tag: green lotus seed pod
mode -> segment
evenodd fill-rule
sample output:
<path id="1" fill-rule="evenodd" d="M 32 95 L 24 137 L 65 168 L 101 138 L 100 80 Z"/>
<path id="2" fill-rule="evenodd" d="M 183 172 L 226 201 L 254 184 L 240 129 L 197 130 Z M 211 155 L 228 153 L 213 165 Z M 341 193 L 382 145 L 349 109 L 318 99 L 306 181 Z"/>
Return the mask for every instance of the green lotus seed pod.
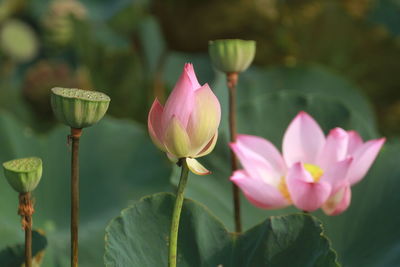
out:
<path id="1" fill-rule="evenodd" d="M 25 193 L 33 191 L 41 180 L 42 172 L 42 159 L 35 157 L 31 157 L 29 158 L 25 158 L 17 159 L 9 161 L 3 163 L 3 167 L 5 176 L 8 182 L 13 188 L 15 190 L 20 193 Z"/>
<path id="2" fill-rule="evenodd" d="M 77 129 L 88 127 L 98 122 L 103 117 L 107 110 L 110 102 L 110 97 L 105 94 L 100 92 L 77 89 L 63 88 L 57 87 L 52 89 L 51 88 L 52 93 L 51 98 L 51 103 L 53 111 L 58 120 L 67 125 L 73 128 L 79 128 Z"/>
<path id="3" fill-rule="evenodd" d="M 209 54 L 211 58 L 212 62 L 217 69 L 221 71 L 226 73 L 239 72 L 243 72 L 249 67 L 253 60 L 255 55 L 256 47 L 256 42 L 251 40 L 229 39 L 220 39 L 222 40 L 209 41 Z"/>

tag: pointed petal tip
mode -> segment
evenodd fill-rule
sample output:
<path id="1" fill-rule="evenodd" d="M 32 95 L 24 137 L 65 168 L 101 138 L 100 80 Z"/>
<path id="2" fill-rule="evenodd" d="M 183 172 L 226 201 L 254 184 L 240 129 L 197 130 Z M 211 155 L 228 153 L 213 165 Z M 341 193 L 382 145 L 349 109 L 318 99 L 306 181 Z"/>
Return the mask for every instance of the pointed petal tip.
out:
<path id="1" fill-rule="evenodd" d="M 299 111 L 296 117 L 311 117 L 310 114 L 304 111 Z"/>
<path id="2" fill-rule="evenodd" d="M 153 107 L 158 106 L 163 107 L 163 106 L 160 102 L 157 97 L 156 97 L 153 102 L 150 111 Z"/>
<path id="3" fill-rule="evenodd" d="M 233 172 L 229 179 L 231 179 L 229 180 L 235 183 L 235 181 L 239 180 L 245 177 L 243 174 L 244 172 L 244 170 L 237 170 Z"/>
<path id="4" fill-rule="evenodd" d="M 285 160 L 288 165 L 289 166 L 298 161 L 306 162 L 314 164 L 316 162 L 317 156 L 323 148 L 326 140 L 325 135 L 321 128 L 315 119 L 302 110 L 290 123 L 284 134 L 282 144 L 282 152 Z"/>
<path id="5" fill-rule="evenodd" d="M 382 146 L 386 141 L 386 137 L 383 137 L 378 139 L 376 140 L 382 143 Z"/>
<path id="6" fill-rule="evenodd" d="M 298 112 L 298 113 L 293 120 L 294 121 L 298 119 L 304 120 L 307 121 L 311 121 L 319 126 L 319 125 L 316 120 L 315 120 L 313 116 L 312 116 L 308 113 L 304 111 L 302 111 Z"/>
<path id="7" fill-rule="evenodd" d="M 193 64 L 191 63 L 185 63 L 184 67 L 184 71 L 183 71 L 189 79 L 191 83 L 194 90 L 196 90 L 200 88 L 201 86 L 198 81 L 194 68 Z"/>
<path id="8" fill-rule="evenodd" d="M 368 143 L 373 146 L 378 147 L 379 147 L 380 150 L 381 148 L 384 144 L 386 141 L 386 137 L 380 137 L 382 138 L 374 139 L 370 140 L 365 143 Z"/>
<path id="9" fill-rule="evenodd" d="M 329 135 L 331 135 L 337 137 L 346 137 L 348 134 L 348 132 L 343 129 L 339 127 L 337 127 L 335 128 L 331 130 L 330 129 Z"/>
<path id="10" fill-rule="evenodd" d="M 375 141 L 375 145 L 379 147 L 379 150 L 381 150 L 383 146 L 386 142 L 386 137 L 383 137 L 378 139 L 372 140 Z"/>
<path id="11" fill-rule="evenodd" d="M 190 62 L 186 62 L 184 66 L 185 69 L 188 69 L 193 68 L 193 63 Z"/>

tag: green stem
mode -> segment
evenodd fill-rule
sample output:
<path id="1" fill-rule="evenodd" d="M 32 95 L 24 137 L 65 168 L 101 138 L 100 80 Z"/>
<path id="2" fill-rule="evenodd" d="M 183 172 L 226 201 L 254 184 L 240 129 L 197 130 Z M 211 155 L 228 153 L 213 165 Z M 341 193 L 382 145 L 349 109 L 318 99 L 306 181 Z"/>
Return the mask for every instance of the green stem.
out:
<path id="1" fill-rule="evenodd" d="M 169 250 L 169 267 L 177 267 L 177 248 L 178 234 L 180 218 L 184 197 L 184 190 L 187 183 L 188 177 L 188 172 L 189 170 L 185 158 L 179 160 L 182 166 L 180 181 L 177 190 L 175 204 L 173 212 L 171 227 L 170 235 Z"/>
<path id="2" fill-rule="evenodd" d="M 71 133 L 70 137 L 72 140 L 71 170 L 71 267 L 78 267 L 78 239 L 79 217 L 79 145 L 80 137 L 82 133 L 82 129 L 71 128 Z"/>
<path id="3" fill-rule="evenodd" d="M 32 265 L 32 228 L 30 227 L 26 227 L 25 230 L 25 267 L 31 267 Z M 26 220 L 29 222 L 31 222 L 31 217 L 27 215 Z"/>
<path id="4" fill-rule="evenodd" d="M 229 117 L 230 139 L 231 142 L 235 142 L 237 133 L 236 118 L 236 88 L 238 80 L 238 73 L 233 72 L 231 73 L 227 73 L 227 84 L 229 91 Z M 232 183 L 232 187 L 234 212 L 235 232 L 240 233 L 242 229 L 241 223 L 241 219 L 240 198 L 239 189 L 236 185 Z M 238 169 L 237 159 L 235 155 L 232 150 L 230 150 L 231 154 L 231 167 L 232 173 Z"/>
<path id="5" fill-rule="evenodd" d="M 22 216 L 22 227 L 24 228 L 25 232 L 25 267 L 32 267 L 32 220 L 33 206 L 30 192 L 26 192 L 28 193 L 21 193 L 19 196 L 19 207 L 18 214 Z"/>

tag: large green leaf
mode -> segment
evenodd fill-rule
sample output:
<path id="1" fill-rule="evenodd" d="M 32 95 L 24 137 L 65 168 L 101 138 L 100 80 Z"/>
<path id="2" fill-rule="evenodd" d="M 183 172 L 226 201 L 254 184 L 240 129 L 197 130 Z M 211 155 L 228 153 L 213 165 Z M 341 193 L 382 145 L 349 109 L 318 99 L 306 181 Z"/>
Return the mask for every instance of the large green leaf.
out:
<path id="1" fill-rule="evenodd" d="M 337 266 L 336 254 L 330 247 L 329 242 L 323 234 L 320 222 L 310 215 L 296 214 L 276 217 L 272 217 L 241 235 L 230 234 L 224 227 L 206 208 L 191 200 L 185 199 L 183 207 L 180 225 L 178 247 L 178 266 L 222 266 L 226 267 L 275 266 L 319 266 L 324 267 Z M 122 211 L 121 215 L 113 220 L 106 229 L 106 242 L 105 263 L 107 267 L 126 266 L 167 266 L 169 228 L 171 223 L 171 216 L 174 204 L 175 195 L 163 193 L 144 198 L 130 207 Z"/>
<path id="2" fill-rule="evenodd" d="M 85 130 L 81 139 L 80 161 L 81 165 L 81 197 L 80 258 L 81 266 L 100 266 L 102 259 L 102 242 L 105 225 L 118 210 L 126 206 L 129 201 L 147 194 L 161 191 L 165 191 L 169 189 L 168 177 L 170 172 L 170 166 L 167 159 L 152 145 L 144 129 L 139 125 L 126 121 L 105 118 L 99 124 Z M 36 136 L 30 129 L 19 124 L 9 115 L 2 113 L 0 117 L 0 145 L 1 149 L 0 158 L 1 162 L 14 158 L 36 155 L 43 158 L 44 166 L 43 178 L 33 195 L 36 199 L 36 211 L 33 217 L 35 228 L 44 228 L 47 234 L 49 245 L 43 266 L 69 266 L 69 179 L 70 149 L 67 144 L 68 127 L 60 126 L 48 135 L 44 136 Z M 0 248 L 13 244 L 23 239 L 23 234 L 20 230 L 19 218 L 16 214 L 18 197 L 3 178 L 0 178 Z"/>
<path id="3" fill-rule="evenodd" d="M 25 260 L 25 248 L 24 244 L 18 244 L 16 245 L 7 247 L 0 251 L 0 266 L 13 267 L 21 267 Z M 40 263 L 42 255 L 47 245 L 47 240 L 44 235 L 37 231 L 32 231 L 32 255 L 34 263 Z"/>

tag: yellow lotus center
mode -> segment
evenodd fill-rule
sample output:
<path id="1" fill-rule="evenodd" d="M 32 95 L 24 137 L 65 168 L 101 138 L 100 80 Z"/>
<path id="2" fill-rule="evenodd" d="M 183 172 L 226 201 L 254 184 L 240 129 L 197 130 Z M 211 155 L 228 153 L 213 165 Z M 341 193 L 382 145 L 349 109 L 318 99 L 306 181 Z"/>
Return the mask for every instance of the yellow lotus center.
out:
<path id="1" fill-rule="evenodd" d="M 309 164 L 305 163 L 307 164 L 304 164 L 305 169 L 310 173 L 314 180 L 314 182 L 318 182 L 324 173 L 322 169 L 318 166 L 317 165 Z"/>
<path id="2" fill-rule="evenodd" d="M 278 185 L 278 189 L 286 200 L 290 203 L 292 202 L 291 199 L 290 194 L 287 187 L 285 180 L 285 178 L 283 175 L 280 180 Z"/>
<path id="3" fill-rule="evenodd" d="M 319 166 L 311 164 L 304 164 L 305 169 L 310 173 L 314 181 L 314 182 L 318 182 L 321 178 L 324 173 L 324 172 Z M 285 176 L 282 176 L 280 180 L 278 185 L 278 189 L 285 199 L 288 200 L 289 203 L 292 203 L 291 197 L 289 192 L 287 186 L 285 179 Z"/>

